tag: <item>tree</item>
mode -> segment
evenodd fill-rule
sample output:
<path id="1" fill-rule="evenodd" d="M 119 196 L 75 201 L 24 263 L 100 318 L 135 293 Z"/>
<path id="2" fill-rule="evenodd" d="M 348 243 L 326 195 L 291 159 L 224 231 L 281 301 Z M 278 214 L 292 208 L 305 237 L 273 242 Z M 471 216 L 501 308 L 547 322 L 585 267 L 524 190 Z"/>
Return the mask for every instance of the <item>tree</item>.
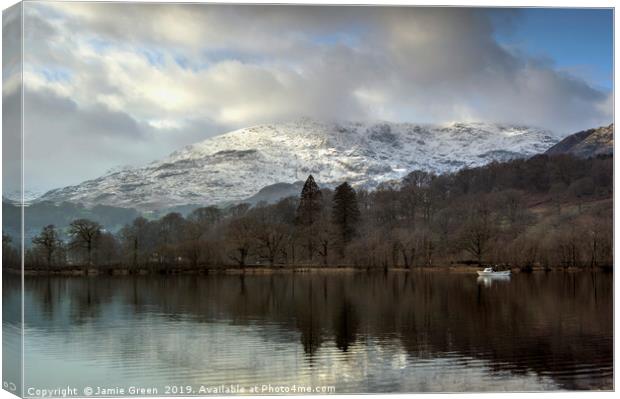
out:
<path id="1" fill-rule="evenodd" d="M 400 190 L 398 194 L 400 199 L 400 207 L 407 224 L 414 230 L 416 227 L 416 215 L 420 197 L 419 192 L 419 188 L 413 185 L 403 185 Z"/>
<path id="2" fill-rule="evenodd" d="M 424 219 L 427 223 L 430 219 L 433 207 L 433 194 L 432 185 L 436 177 L 434 174 L 419 170 L 415 170 L 404 177 L 402 181 L 402 186 L 400 190 L 400 197 L 404 215 L 407 219 L 407 221 L 415 230 L 415 220 L 416 210 L 418 206 L 422 207 Z"/>
<path id="3" fill-rule="evenodd" d="M 343 255 L 344 248 L 352 239 L 356 233 L 356 228 L 360 218 L 360 212 L 358 207 L 356 194 L 354 189 L 346 182 L 337 187 L 333 196 L 332 221 L 336 228 L 340 248 L 341 256 Z"/>
<path id="4" fill-rule="evenodd" d="M 2 236 L 2 260 L 3 264 L 7 266 L 16 267 L 20 266 L 20 259 L 19 252 L 12 244 L 12 238 L 7 233 L 6 235 L 3 231 Z"/>
<path id="5" fill-rule="evenodd" d="M 297 254 L 296 250 L 300 239 L 300 232 L 292 226 L 288 226 L 284 240 L 284 242 L 280 250 L 283 258 L 286 264 L 295 265 L 297 260 L 296 254 Z"/>
<path id="6" fill-rule="evenodd" d="M 72 222 L 69 227 L 69 234 L 71 238 L 70 246 L 74 249 L 82 249 L 86 251 L 87 255 L 87 264 L 88 266 L 92 265 L 92 253 L 96 246 L 99 237 L 101 233 L 102 227 L 99 223 L 86 219 L 79 219 Z"/>
<path id="7" fill-rule="evenodd" d="M 180 245 L 183 239 L 183 234 L 187 225 L 186 221 L 180 213 L 176 212 L 166 214 L 159 222 L 158 241 L 158 252 L 160 256 L 160 262 L 162 262 L 166 265 L 175 264 L 179 262 Z"/>
<path id="8" fill-rule="evenodd" d="M 297 209 L 296 220 L 297 224 L 307 227 L 311 225 L 318 220 L 321 212 L 321 208 L 322 194 L 312 175 L 309 175 L 301 191 L 300 202 Z"/>
<path id="9" fill-rule="evenodd" d="M 253 220 L 248 217 L 243 217 L 236 219 L 234 219 L 228 224 L 226 232 L 226 239 L 232 249 L 229 254 L 230 259 L 236 262 L 240 267 L 244 267 L 246 264 L 251 251 L 255 245 L 254 232 L 255 225 Z"/>
<path id="10" fill-rule="evenodd" d="M 570 193 L 577 201 L 578 209 L 581 213 L 583 203 L 583 199 L 593 195 L 595 193 L 596 189 L 594 181 L 591 177 L 586 177 L 579 179 L 572 182 L 568 189 Z"/>
<path id="11" fill-rule="evenodd" d="M 274 265 L 277 257 L 281 252 L 287 236 L 287 231 L 286 226 L 278 223 L 271 224 L 266 222 L 262 222 L 256 226 L 254 230 L 254 235 L 259 253 L 260 257 L 267 260 L 270 266 Z"/>
<path id="12" fill-rule="evenodd" d="M 302 189 L 299 203 L 296 214 L 296 223 L 304 240 L 309 260 L 312 260 L 315 250 L 314 224 L 319 220 L 322 209 L 322 194 L 312 175 L 309 175 Z"/>
<path id="13" fill-rule="evenodd" d="M 318 246 L 318 250 L 317 251 L 319 255 L 323 260 L 323 265 L 327 266 L 330 253 L 330 248 L 332 244 L 332 240 L 334 236 L 333 231 L 333 226 L 326 214 L 318 220 L 315 226 L 315 236 Z"/>
<path id="14" fill-rule="evenodd" d="M 402 213 L 403 207 L 403 199 L 394 188 L 383 183 L 378 186 L 376 191 L 372 193 L 372 203 L 370 213 L 371 217 L 377 226 L 389 228 L 390 229 L 395 228 L 399 218 L 399 214 Z M 411 212 L 411 210 L 404 212 L 406 213 Z"/>
<path id="15" fill-rule="evenodd" d="M 137 267 L 139 263 L 139 258 L 140 254 L 143 249 L 148 222 L 145 218 L 139 217 L 133 220 L 132 225 L 127 225 L 121 229 L 120 236 L 123 242 L 125 248 L 129 250 L 131 254 L 132 267 Z"/>
<path id="16" fill-rule="evenodd" d="M 406 176 L 402 179 L 403 186 L 407 187 L 420 188 L 429 187 L 429 186 L 434 178 L 434 175 L 428 172 L 421 170 L 416 170 L 411 172 Z"/>
<path id="17" fill-rule="evenodd" d="M 208 246 L 207 244 L 206 237 L 216 226 L 222 220 L 222 213 L 220 209 L 214 206 L 205 207 L 199 208 L 190 213 L 187 219 L 185 230 L 186 241 L 184 245 L 185 251 L 193 267 L 197 267 L 199 262 Z"/>
<path id="18" fill-rule="evenodd" d="M 54 254 L 60 249 L 62 245 L 62 241 L 59 237 L 54 225 L 48 225 L 43 228 L 40 234 L 34 237 L 32 241 L 36 248 L 44 254 L 48 268 L 52 266 Z"/>
<path id="19" fill-rule="evenodd" d="M 492 223 L 490 210 L 483 200 L 480 205 L 476 206 L 470 213 L 468 219 L 465 223 L 462 233 L 464 248 L 466 251 L 475 257 L 479 265 L 482 264 L 483 256 L 488 252 L 494 231 L 494 227 Z"/>
<path id="20" fill-rule="evenodd" d="M 187 218 L 188 220 L 198 224 L 203 230 L 207 230 L 208 228 L 213 226 L 217 223 L 222 219 L 222 211 L 218 208 L 214 206 L 209 206 L 207 207 L 198 208 L 191 212 Z"/>
<path id="21" fill-rule="evenodd" d="M 119 250 L 118 246 L 118 242 L 114 235 L 110 232 L 102 231 L 97 240 L 97 244 L 95 253 L 95 257 L 97 264 L 102 265 L 113 265 L 118 259 Z"/>
<path id="22" fill-rule="evenodd" d="M 607 238 L 608 233 L 613 231 L 613 221 L 609 218 L 605 218 L 601 220 L 590 215 L 588 216 L 579 218 L 571 222 L 578 226 L 579 230 L 577 234 L 581 241 L 585 257 L 583 260 L 591 268 L 593 268 L 606 263 L 606 247 L 613 241 L 611 237 Z"/>
<path id="23" fill-rule="evenodd" d="M 396 251 L 400 254 L 405 268 L 409 269 L 414 263 L 417 255 L 416 250 L 416 238 L 415 233 L 410 231 L 406 229 L 397 229 L 393 231 L 393 238 L 395 246 Z"/>
<path id="24" fill-rule="evenodd" d="M 403 261 L 404 267 L 408 269 L 418 263 L 425 266 L 431 266 L 433 262 L 434 247 L 435 247 L 430 231 L 425 228 L 412 231 L 405 229 L 398 229 L 393 232 L 393 236 L 394 248 L 396 252 L 396 261 L 393 263 L 397 263 L 399 256 Z"/>
<path id="25" fill-rule="evenodd" d="M 502 208 L 502 212 L 509 223 L 512 226 L 525 219 L 525 214 L 527 209 L 524 197 L 521 191 L 513 189 L 509 189 L 500 193 L 498 200 L 498 206 Z"/>
<path id="26" fill-rule="evenodd" d="M 556 183 L 551 186 L 549 190 L 549 194 L 551 195 L 552 201 L 555 207 L 557 214 L 560 215 L 562 211 L 562 203 L 566 196 L 567 192 L 567 188 L 565 184 L 561 183 Z"/>

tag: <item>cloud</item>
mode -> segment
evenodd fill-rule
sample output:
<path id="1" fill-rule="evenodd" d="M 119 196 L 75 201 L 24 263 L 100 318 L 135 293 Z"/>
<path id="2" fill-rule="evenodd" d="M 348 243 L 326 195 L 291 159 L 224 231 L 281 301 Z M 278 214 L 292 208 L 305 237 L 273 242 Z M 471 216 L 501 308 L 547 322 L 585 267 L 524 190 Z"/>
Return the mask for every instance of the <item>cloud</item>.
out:
<path id="1" fill-rule="evenodd" d="M 3 194 L 19 192 L 22 185 L 21 148 L 21 106 L 22 100 L 20 88 L 21 84 L 21 33 L 22 29 L 21 20 L 21 8 L 16 5 L 4 11 L 2 20 L 3 38 L 3 48 L 2 75 L 3 83 L 2 98 L 2 178 Z"/>
<path id="2" fill-rule="evenodd" d="M 55 3 L 25 3 L 26 59 L 24 82 L 33 105 L 31 135 L 63 139 L 71 135 L 82 144 L 74 159 L 103 143 L 124 143 L 123 149 L 100 164 L 119 160 L 120 154 L 134 160 L 150 159 L 210 135 L 250 125 L 308 116 L 323 119 L 388 119 L 396 121 L 431 122 L 474 120 L 521 123 L 551 128 L 562 134 L 611 122 L 611 94 L 594 88 L 584 80 L 555 68 L 552 61 L 537 59 L 500 45 L 494 37 L 499 20 L 507 31 L 519 25 L 519 13 L 512 10 L 442 8 L 200 5 L 199 4 Z M 55 120 L 45 123 L 54 111 Z"/>
<path id="3" fill-rule="evenodd" d="M 24 126 L 24 159 L 26 175 L 25 182 L 33 187 L 45 186 L 46 180 L 50 179 L 61 184 L 70 184 L 77 179 L 84 179 L 99 175 L 109 168 L 111 162 L 118 164 L 126 162 L 128 153 L 123 149 L 139 145 L 142 132 L 137 122 L 128 115 L 120 112 L 111 111 L 103 106 L 97 106 L 81 109 L 71 100 L 57 95 L 50 91 L 33 91 L 26 89 L 24 93 L 24 109 L 27 116 Z"/>
<path id="4" fill-rule="evenodd" d="M 89 136 L 102 137 L 114 137 L 118 135 L 137 138 L 142 134 L 136 122 L 127 114 L 117 111 L 112 111 L 103 106 L 79 109 L 76 103 L 67 98 L 58 97 L 50 92 L 40 91 L 26 91 L 24 103 L 25 112 L 30 116 L 26 122 L 35 126 L 44 126 L 52 131 L 63 131 L 68 135 L 73 136 L 77 139 L 82 139 Z M 28 138 L 29 130 L 25 128 L 25 137 Z"/>
<path id="5" fill-rule="evenodd" d="M 178 141 L 190 143 L 200 140 L 206 132 L 215 133 L 214 127 L 201 121 L 187 120 L 179 132 L 180 126 L 163 125 L 156 128 L 140 123 L 124 112 L 110 110 L 104 105 L 98 105 L 81 108 L 74 102 L 51 91 L 34 91 L 26 89 L 24 93 L 24 108 L 28 116 L 24 126 L 24 144 L 25 182 L 32 190 L 69 185 L 101 175 L 109 169 L 119 166 L 137 166 L 167 155 L 171 148 L 178 148 Z M 16 103 L 12 97 L 4 98 L 10 104 Z M 49 181 L 53 182 L 54 186 L 49 186 Z"/>

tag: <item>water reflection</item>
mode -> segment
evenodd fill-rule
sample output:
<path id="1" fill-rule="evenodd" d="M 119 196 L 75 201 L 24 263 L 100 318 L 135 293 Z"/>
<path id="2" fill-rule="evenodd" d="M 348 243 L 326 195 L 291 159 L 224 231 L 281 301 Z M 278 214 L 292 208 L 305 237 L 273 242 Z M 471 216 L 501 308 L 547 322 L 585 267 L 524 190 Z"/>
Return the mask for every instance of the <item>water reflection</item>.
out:
<path id="1" fill-rule="evenodd" d="M 613 389 L 612 275 L 589 273 L 559 273 L 516 275 L 507 281 L 477 282 L 470 275 L 430 273 L 323 273 L 299 274 L 186 276 L 156 277 L 30 278 L 26 280 L 26 386 L 40 386 L 71 382 L 76 385 L 139 383 L 245 383 L 249 384 L 282 383 L 328 384 L 337 386 L 337 392 L 360 392 L 577 389 Z"/>
<path id="2" fill-rule="evenodd" d="M 510 275 L 507 275 L 503 276 L 478 276 L 477 280 L 478 284 L 480 284 L 486 287 L 490 287 L 495 283 L 505 283 L 510 282 L 511 277 Z"/>

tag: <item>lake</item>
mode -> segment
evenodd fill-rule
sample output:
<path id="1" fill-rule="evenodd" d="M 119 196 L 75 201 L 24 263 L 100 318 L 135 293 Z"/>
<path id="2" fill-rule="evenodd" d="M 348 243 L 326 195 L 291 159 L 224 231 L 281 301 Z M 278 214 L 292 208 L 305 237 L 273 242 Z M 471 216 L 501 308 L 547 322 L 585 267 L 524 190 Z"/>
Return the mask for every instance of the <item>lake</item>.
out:
<path id="1" fill-rule="evenodd" d="M 233 274 L 162 276 L 25 277 L 25 351 L 24 362 L 26 395 L 41 395 L 37 389 L 65 387 L 101 389 L 103 394 L 129 394 L 128 389 L 155 389 L 142 394 L 210 394 L 219 389 L 225 392 L 250 393 L 251 386 L 275 394 L 310 386 L 336 393 L 581 390 L 586 389 L 613 389 L 613 277 L 612 273 L 564 272 L 517 274 L 506 280 L 485 280 L 468 273 L 410 272 L 353 272 L 326 271 L 305 273 Z M 19 303 L 19 277 L 4 275 L 4 303 Z M 5 312 L 4 334 L 9 343 L 14 339 L 16 312 Z"/>

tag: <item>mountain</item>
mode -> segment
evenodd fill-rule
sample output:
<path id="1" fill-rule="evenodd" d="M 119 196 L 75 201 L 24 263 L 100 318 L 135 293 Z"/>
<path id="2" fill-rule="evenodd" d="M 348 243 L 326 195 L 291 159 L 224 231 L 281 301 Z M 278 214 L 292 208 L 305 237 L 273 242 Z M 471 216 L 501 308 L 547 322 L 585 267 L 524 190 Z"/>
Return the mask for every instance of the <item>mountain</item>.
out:
<path id="1" fill-rule="evenodd" d="M 475 123 L 456 123 L 444 125 L 423 125 L 407 123 L 327 123 L 304 119 L 296 122 L 262 125 L 241 129 L 193 144 L 171 154 L 168 158 L 138 168 L 119 170 L 80 184 L 50 191 L 42 196 L 40 200 L 80 202 L 88 206 L 101 204 L 151 210 L 187 204 L 216 204 L 247 199 L 269 184 L 298 182 L 311 174 L 324 186 L 332 186 L 347 180 L 353 185 L 372 188 L 384 181 L 401 178 L 412 170 L 419 169 L 440 173 L 486 164 L 494 160 L 504 161 L 544 152 L 558 141 L 550 131 L 518 125 Z"/>
<path id="2" fill-rule="evenodd" d="M 276 202 L 281 199 L 292 196 L 298 196 L 302 189 L 304 184 L 304 181 L 298 181 L 294 183 L 277 183 L 264 187 L 257 193 L 248 198 L 242 200 L 242 202 L 254 205 L 263 202 L 271 204 Z"/>
<path id="3" fill-rule="evenodd" d="M 30 203 L 34 202 L 44 194 L 44 192 L 33 190 L 26 190 L 22 191 L 16 190 L 14 191 L 4 192 L 2 196 L 2 201 L 7 203 L 20 204 L 23 202 L 25 205 L 29 205 Z"/>
<path id="4" fill-rule="evenodd" d="M 614 127 L 612 123 L 609 126 L 586 130 L 570 135 L 546 151 L 546 153 L 551 155 L 560 154 L 571 154 L 579 157 L 586 158 L 602 155 L 612 155 L 614 141 L 613 137 L 614 131 Z"/>

